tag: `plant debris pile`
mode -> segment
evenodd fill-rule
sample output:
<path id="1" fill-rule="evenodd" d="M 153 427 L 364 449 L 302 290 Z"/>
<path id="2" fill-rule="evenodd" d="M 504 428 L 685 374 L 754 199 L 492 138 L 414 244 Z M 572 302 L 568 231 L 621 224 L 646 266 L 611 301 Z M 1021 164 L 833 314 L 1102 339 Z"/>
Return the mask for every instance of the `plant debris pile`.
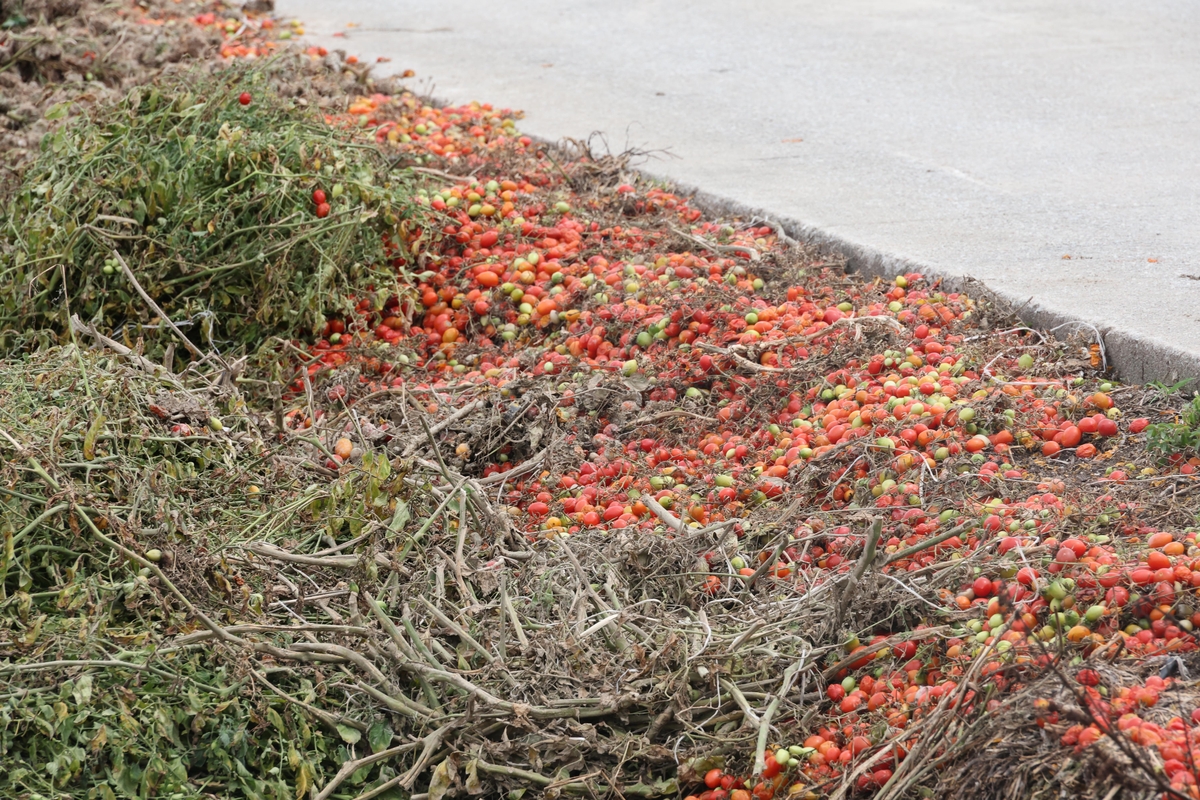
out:
<path id="1" fill-rule="evenodd" d="M 3 248 L 7 261 L 0 300 L 3 327 L 26 335 L 10 337 L 9 346 L 26 342 L 26 336 L 64 332 L 68 310 L 110 331 L 126 325 L 130 342 L 147 332 L 145 326 L 161 322 L 129 281 L 126 264 L 142 287 L 179 326 L 189 327 L 194 344 L 241 351 L 271 336 L 318 328 L 327 314 L 353 310 L 348 298 L 371 283 L 382 296 L 399 291 L 389 241 L 413 194 L 401 176 L 391 175 L 379 150 L 334 130 L 273 92 L 262 71 L 233 70 L 191 92 L 187 84 L 133 91 L 121 105 L 94 113 L 86 122 L 59 128 L 46 138 L 43 156 L 28 170 L 6 213 Z M 329 199 L 341 199 L 335 209 L 312 201 L 313 188 L 336 170 L 339 177 Z"/>
<path id="2" fill-rule="evenodd" d="M 519 134 L 515 114 L 483 104 L 443 107 L 401 90 L 381 92 L 355 58 L 308 47 L 247 68 L 229 65 L 273 49 L 237 36 L 279 29 L 265 18 L 193 9 L 174 30 L 211 29 L 226 60 L 57 124 L 7 207 L 4 303 L 11 355 L 0 366 L 0 609 L 0 756 L 0 795 L 21 798 L 217 798 L 690 797 L 700 800 L 943 797 L 1200 797 L 1198 653 L 1197 404 L 1179 386 L 1122 386 L 1107 374 L 1103 338 L 1088 329 L 1056 340 L 1020 325 L 1007 308 L 911 272 L 885 280 L 852 276 L 766 219 L 710 219 L 674 189 L 636 172 L 637 153 L 609 154 L 597 139 L 547 147 Z M 306 86 L 319 86 L 321 121 L 308 114 Z"/>
<path id="3" fill-rule="evenodd" d="M 334 480 L 311 483 L 323 454 L 340 444 L 302 436 L 278 445 L 269 418 L 248 413 L 236 391 L 216 383 L 189 383 L 135 355 L 80 351 L 68 346 L 0 366 L 0 435 L 15 453 L 2 472 L 5 604 L 12 610 L 6 645 L 3 752 L 22 768 L 5 773 L 6 796 L 51 796 L 74 789 L 110 796 L 152 797 L 221 786 L 221 796 L 288 797 L 321 785 L 320 797 L 350 797 L 372 782 L 409 790 L 416 784 L 558 788 L 568 793 L 610 785 L 633 797 L 671 795 L 678 789 L 675 757 L 661 742 L 678 715 L 705 731 L 729 724 L 732 715 L 693 699 L 709 670 L 687 665 L 725 652 L 741 628 L 736 618 L 697 610 L 692 583 L 700 556 L 723 537 L 716 529 L 671 539 L 594 532 L 534 548 L 490 497 L 503 476 L 469 479 L 430 453 L 429 438 L 450 428 L 414 404 L 387 436 L 363 428 L 364 446 L 347 457 L 357 468 Z M 761 697 L 793 651 L 803 657 L 812 645 L 792 636 L 775 650 L 747 653 L 734 678 L 751 697 Z M 770 603 L 761 621 L 784 627 L 789 607 Z M 370 423 L 350 411 L 356 428 Z"/>
<path id="4" fill-rule="evenodd" d="M 135 86 L 152 84 L 159 76 L 200 60 L 210 64 L 229 38 L 251 42 L 256 55 L 269 53 L 275 46 L 272 21 L 253 14 L 241 15 L 242 21 L 230 31 L 207 9 L 221 6 L 190 1 L 178 3 L 153 0 L 140 4 L 100 3 L 89 0 L 8 0 L 0 5 L 0 148 L 7 156 L 0 164 L 0 186 L 7 186 L 37 152 L 42 137 L 56 124 L 46 113 L 69 104 L 85 107 L 114 103 Z M 207 24 L 196 24 L 196 17 L 205 15 Z"/>

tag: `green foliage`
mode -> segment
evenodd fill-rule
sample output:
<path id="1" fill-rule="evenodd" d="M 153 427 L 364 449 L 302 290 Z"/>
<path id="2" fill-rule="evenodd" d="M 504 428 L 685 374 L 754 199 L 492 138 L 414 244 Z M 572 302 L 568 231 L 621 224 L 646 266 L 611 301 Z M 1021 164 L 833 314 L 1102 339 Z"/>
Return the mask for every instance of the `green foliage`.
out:
<path id="1" fill-rule="evenodd" d="M 261 71 L 240 67 L 159 87 L 134 89 L 120 105 L 98 111 L 45 137 L 42 156 L 31 166 L 0 219 L 0 351 L 63 334 L 70 311 L 108 331 L 123 327 L 126 340 L 157 334 L 153 310 L 140 298 L 112 255 L 114 248 L 128 262 L 140 284 L 198 345 L 236 351 L 253 350 L 270 335 L 291 335 L 320 326 L 326 315 L 348 313 L 369 284 L 378 298 L 403 290 L 384 241 L 414 208 L 408 183 L 394 178 L 378 149 L 348 131 L 331 127 L 292 101 L 276 95 Z M 311 193 L 319 187 L 330 195 L 331 214 L 318 219 Z M 253 91 L 254 103 L 242 107 L 236 98 L 244 90 Z"/>
<path id="2" fill-rule="evenodd" d="M 155 549 L 174 554 L 164 568 L 187 586 L 191 600 L 225 622 L 264 619 L 264 585 L 240 578 L 225 554 L 245 538 L 284 535 L 320 536 L 330 523 L 307 513 L 326 492 L 306 485 L 296 471 L 264 469 L 259 451 L 213 435 L 169 436 L 147 404 L 164 401 L 164 382 L 149 374 L 70 347 L 53 348 L 0 364 L 0 429 L 20 443 L 26 458 L 14 458 L 10 442 L 0 436 L 0 764 L 0 798 L 20 800 L 139 800 L 207 797 L 292 800 L 327 782 L 346 760 L 393 745 L 393 728 L 382 710 L 329 695 L 316 673 L 252 667 L 234 652 L 211 646 L 177 646 L 175 640 L 195 630 L 195 621 L 153 574 L 99 541 L 67 496 L 88 507 L 87 516 L 137 553 Z M 356 517 L 368 508 L 384 519 L 394 482 L 386 458 L 370 462 L 354 484 L 333 483 L 331 509 Z M 247 432 L 248 421 L 214 395 L 196 392 L 197 416 L 220 413 L 228 430 Z M 345 800 L 396 774 L 385 764 L 361 769 L 333 797 Z M 252 669 L 293 698 L 338 716 L 337 726 L 324 725 L 264 685 Z M 284 631 L 278 641 L 283 645 L 295 636 Z"/>
<path id="3" fill-rule="evenodd" d="M 223 666 L 215 669 L 209 658 L 196 657 L 171 666 L 188 672 L 188 686 L 171 677 L 114 669 L 90 671 L 55 686 L 39 687 L 33 696 L 10 696 L 0 707 L 0 754 L 12 767 L 0 781 L 7 797 L 55 797 L 136 798 L 197 797 L 202 784 L 220 788 L 220 796 L 293 800 L 300 774 L 306 769 L 311 780 L 313 758 L 336 757 L 343 747 L 314 733 L 302 716 L 288 707 L 266 708 L 266 720 L 259 720 L 253 703 L 237 696 L 238 682 L 233 682 Z M 207 680 L 216 682 L 215 691 L 196 687 Z"/>
<path id="4" fill-rule="evenodd" d="M 1200 447 L 1200 395 L 1196 395 L 1183 409 L 1178 422 L 1152 424 L 1147 427 L 1148 445 L 1151 449 L 1169 454 L 1182 452 Z"/>
<path id="5" fill-rule="evenodd" d="M 1145 385 L 1156 390 L 1164 396 L 1171 396 L 1180 392 L 1187 386 L 1195 382 L 1195 379 L 1187 378 L 1168 386 L 1165 382 L 1151 381 Z"/>

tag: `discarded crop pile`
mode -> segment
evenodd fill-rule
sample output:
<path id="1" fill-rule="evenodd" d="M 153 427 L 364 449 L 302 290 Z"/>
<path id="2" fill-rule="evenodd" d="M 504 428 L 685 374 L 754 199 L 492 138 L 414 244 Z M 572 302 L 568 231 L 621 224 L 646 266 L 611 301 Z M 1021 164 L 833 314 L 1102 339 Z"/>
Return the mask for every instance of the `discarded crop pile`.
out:
<path id="1" fill-rule="evenodd" d="M 792 241 L 771 220 L 710 219 L 671 187 L 637 175 L 631 159 L 576 142 L 551 149 L 519 135 L 513 113 L 478 104 L 441 108 L 406 92 L 323 97 L 323 122 L 303 116 L 289 72 L 299 60 L 367 86 L 358 65 L 312 48 L 256 68 L 188 79 L 56 129 L 26 183 L 24 226 L 5 220 L 30 294 L 8 287 L 10 346 L 35 344 L 37 329 L 66 344 L 18 351 L 0 365 L 0 533 L 5 539 L 0 604 L 0 756 L 0 797 L 434 798 L 470 796 L 772 798 L 1125 796 L 1196 797 L 1199 546 L 1195 529 L 1200 400 L 1185 404 L 1179 386 L 1121 386 L 1106 376 L 1102 338 L 1053 339 L 1018 325 L 1004 308 L 913 274 L 868 281 Z M 54 189 L 68 216 L 36 190 L 69 174 L 54 149 L 110 157 L 81 144 L 121 124 L 124 169 L 94 168 L 105 181 L 131 175 L 130 191 Z M 169 215 L 150 213 L 187 171 L 214 183 Z M 189 163 L 152 164 L 197 133 Z M 146 124 L 156 132 L 132 145 L 128 132 Z M 208 103 L 199 120 L 180 91 Z"/>

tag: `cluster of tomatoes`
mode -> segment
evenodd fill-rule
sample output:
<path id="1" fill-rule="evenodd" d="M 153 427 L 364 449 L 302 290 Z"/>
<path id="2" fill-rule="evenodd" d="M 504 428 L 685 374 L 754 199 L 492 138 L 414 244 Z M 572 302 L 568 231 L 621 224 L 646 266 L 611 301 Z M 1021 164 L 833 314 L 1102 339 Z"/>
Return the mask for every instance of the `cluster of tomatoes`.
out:
<path id="1" fill-rule="evenodd" d="M 269 56 L 276 52 L 280 42 L 304 34 L 303 25 L 297 22 L 281 26 L 270 16 L 243 9 L 232 15 L 224 4 L 214 3 L 209 6 L 214 9 L 192 16 L 191 23 L 203 29 L 215 31 L 221 35 L 222 43 L 219 52 L 221 57 L 227 59 L 237 58 L 254 59 Z"/>
<path id="2" fill-rule="evenodd" d="M 1185 797 L 1197 797 L 1197 761 L 1200 757 L 1196 744 L 1200 729 L 1200 709 L 1194 709 L 1186 716 L 1160 716 L 1166 724 L 1146 719 L 1164 698 L 1169 701 L 1174 679 L 1151 676 L 1140 684 L 1118 688 L 1112 695 L 1096 670 L 1080 669 L 1075 676 L 1084 705 L 1094 721 L 1087 725 L 1076 723 L 1069 726 L 1060 723 L 1060 715 L 1052 701 L 1043 699 L 1035 703 L 1039 714 L 1037 721 L 1040 726 L 1066 730 L 1060 736 L 1063 745 L 1081 750 L 1112 734 L 1122 736 L 1132 743 L 1155 751 L 1161 762 L 1161 769 L 1169 781 L 1172 790 Z"/>
<path id="3" fill-rule="evenodd" d="M 710 554 L 696 591 L 713 596 L 745 591 L 747 579 L 761 571 L 774 592 L 804 593 L 849 571 L 863 552 L 866 531 L 839 521 L 839 513 L 863 509 L 885 521 L 875 568 L 898 577 L 971 560 L 973 575 L 938 597 L 952 624 L 881 632 L 846 642 L 844 667 L 826 690 L 825 716 L 813 731 L 795 731 L 799 741 L 774 743 L 753 776 L 708 772 L 700 800 L 762 800 L 785 788 L 803 795 L 854 769 L 862 792 L 884 785 L 914 744 L 904 736 L 909 724 L 949 697 L 966 711 L 994 706 L 961 686 L 966 671 L 982 657 L 984 681 L 998 692 L 1017 690 L 1062 650 L 1081 660 L 1097 652 L 1133 657 L 1191 651 L 1200 617 L 1200 552 L 1195 531 L 1161 531 L 1140 521 L 1138 505 L 1123 496 L 1130 470 L 1115 459 L 1139 447 L 1148 419 L 1123 417 L 1115 387 L 1084 375 L 1037 374 L 1034 342 L 1018 332 L 978 336 L 974 301 L 913 273 L 887 281 L 850 281 L 832 268 L 809 264 L 802 273 L 772 226 L 710 223 L 680 195 L 648 182 L 580 192 L 514 128 L 516 115 L 479 104 L 439 109 L 406 95 L 362 98 L 330 123 L 367 127 L 380 144 L 478 176 L 418 188 L 414 212 L 388 243 L 396 267 L 415 278 L 408 293 L 368 293 L 352 318 L 330 320 L 309 345 L 308 382 L 333 381 L 338 403 L 399 385 L 448 401 L 443 390 L 475 387 L 514 410 L 532 380 L 554 397 L 557 425 L 587 456 L 557 472 L 524 472 L 505 485 L 501 500 L 530 540 L 571 535 L 585 529 L 635 528 L 656 536 L 725 522 L 743 536 L 743 520 L 764 504 L 799 501 L 810 510 L 782 548 L 764 548 L 747 536 L 739 549 Z M 1105 698 L 1105 718 L 1143 744 L 1176 742 L 1176 727 L 1127 722 L 1155 685 Z M 1115 733 L 1103 723 L 1070 730 L 1048 713 L 1043 721 L 1074 747 Z M 515 469 L 523 454 L 504 446 L 475 466 L 484 476 Z M 349 431 L 327 463 L 337 469 L 354 451 Z M 304 403 L 285 418 L 290 430 L 312 426 Z M 314 214 L 329 213 L 326 189 L 313 186 Z M 588 395 L 609 386 L 617 400 L 598 406 Z M 356 367 L 352 385 L 335 383 L 347 364 Z"/>
<path id="4" fill-rule="evenodd" d="M 157 27 L 182 22 L 220 35 L 221 43 L 218 52 L 221 59 L 255 59 L 268 57 L 277 53 L 282 43 L 305 34 L 305 27 L 298 21 L 283 23 L 268 14 L 222 2 L 204 2 L 177 9 L 151 7 L 146 4 L 132 4 L 130 9 L 117 9 L 118 15 L 137 14 L 137 23 Z M 196 14 L 197 9 L 206 9 Z"/>
<path id="5" fill-rule="evenodd" d="M 518 153 L 532 145 L 532 140 L 517 131 L 516 122 L 521 115 L 508 109 L 496 109 L 490 104 L 471 103 L 463 106 L 440 107 L 431 105 L 410 92 L 402 92 L 396 95 L 376 94 L 354 98 L 344 113 L 325 115 L 328 124 L 369 129 L 379 145 L 418 157 L 434 157 L 448 159 L 452 164 L 463 159 L 473 159 L 476 164 L 490 153 L 512 150 Z M 316 50 L 323 56 L 323 47 Z"/>

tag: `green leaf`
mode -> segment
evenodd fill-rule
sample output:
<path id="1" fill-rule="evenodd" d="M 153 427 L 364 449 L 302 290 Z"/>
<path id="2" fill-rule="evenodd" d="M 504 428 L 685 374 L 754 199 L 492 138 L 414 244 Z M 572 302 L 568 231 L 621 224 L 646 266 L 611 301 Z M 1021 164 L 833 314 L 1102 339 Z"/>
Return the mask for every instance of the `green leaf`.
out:
<path id="1" fill-rule="evenodd" d="M 105 415 L 100 414 L 95 417 L 85 435 L 83 446 L 83 455 L 85 460 L 92 461 L 95 457 L 95 443 L 104 426 L 106 419 Z"/>
<path id="2" fill-rule="evenodd" d="M 89 704 L 92 696 L 93 679 L 90 674 L 84 674 L 76 683 L 73 690 L 73 696 L 77 706 L 85 706 Z"/>
<path id="3" fill-rule="evenodd" d="M 410 518 L 407 502 L 397 499 L 395 511 L 392 519 L 389 525 L 389 529 L 395 533 L 399 533 L 404 527 Z"/>
<path id="4" fill-rule="evenodd" d="M 370 726 L 367 735 L 368 742 L 374 754 L 388 748 L 392 740 L 393 732 L 389 726 L 382 722 L 378 722 Z"/>
<path id="5" fill-rule="evenodd" d="M 276 710 L 272 708 L 268 708 L 266 714 L 268 719 L 275 728 L 282 734 L 286 735 L 287 731 L 286 726 L 282 718 Z"/>
<path id="6" fill-rule="evenodd" d="M 355 744 L 361 740 L 362 736 L 361 731 L 356 728 L 343 724 L 339 723 L 336 727 L 343 741 L 349 744 Z"/>

